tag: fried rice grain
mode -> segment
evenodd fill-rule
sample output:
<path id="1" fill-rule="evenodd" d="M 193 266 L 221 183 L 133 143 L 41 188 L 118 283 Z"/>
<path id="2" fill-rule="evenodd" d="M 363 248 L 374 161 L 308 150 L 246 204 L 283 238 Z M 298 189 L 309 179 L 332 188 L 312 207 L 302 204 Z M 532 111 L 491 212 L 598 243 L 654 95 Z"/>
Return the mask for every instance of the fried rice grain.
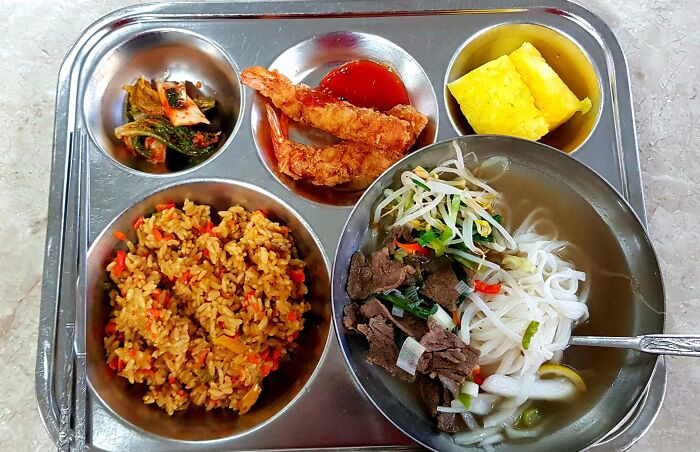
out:
<path id="1" fill-rule="evenodd" d="M 148 389 L 143 399 L 146 404 L 154 403 L 171 415 L 192 405 L 212 408 L 229 408 L 243 414 L 250 410 L 262 392 L 264 378 L 276 370 L 296 346 L 295 340 L 304 326 L 303 314 L 311 308 L 304 298 L 306 291 L 303 260 L 299 260 L 290 229 L 270 220 L 260 211 L 250 212 L 237 205 L 219 213 L 221 220 L 217 226 L 212 223 L 209 207 L 186 200 L 181 210 L 170 204 L 156 206 L 156 213 L 135 223 L 137 242 L 127 242 L 128 251 L 118 251 L 115 259 L 105 267 L 116 287 L 110 294 L 111 312 L 104 341 L 108 366 L 131 383 L 144 383 Z"/>

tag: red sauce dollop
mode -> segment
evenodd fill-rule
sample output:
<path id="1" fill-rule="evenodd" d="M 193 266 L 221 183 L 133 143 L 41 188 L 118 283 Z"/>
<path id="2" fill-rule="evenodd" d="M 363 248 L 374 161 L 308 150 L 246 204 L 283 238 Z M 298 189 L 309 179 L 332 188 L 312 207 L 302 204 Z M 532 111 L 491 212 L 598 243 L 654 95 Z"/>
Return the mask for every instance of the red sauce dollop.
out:
<path id="1" fill-rule="evenodd" d="M 322 92 L 338 99 L 344 100 L 356 106 L 376 109 L 380 111 L 386 111 L 397 105 L 410 103 L 406 89 L 398 75 L 385 66 L 370 60 L 359 60 L 344 64 L 328 73 L 321 81 L 318 88 Z"/>

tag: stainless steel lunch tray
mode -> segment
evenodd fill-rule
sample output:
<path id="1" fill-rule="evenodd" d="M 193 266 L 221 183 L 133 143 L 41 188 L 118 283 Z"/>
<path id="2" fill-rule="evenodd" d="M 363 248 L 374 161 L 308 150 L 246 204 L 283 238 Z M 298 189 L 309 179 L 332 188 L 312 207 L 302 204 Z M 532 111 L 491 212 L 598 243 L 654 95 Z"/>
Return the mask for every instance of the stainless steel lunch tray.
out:
<path id="1" fill-rule="evenodd" d="M 642 220 L 646 221 L 627 66 L 621 49 L 609 26 L 585 8 L 563 0 L 550 0 L 544 5 L 534 1 L 464 1 L 434 0 L 430 2 L 370 1 L 327 2 L 316 0 L 297 2 L 166 3 L 126 8 L 107 15 L 88 28 L 70 51 L 59 74 L 45 259 L 36 371 L 36 389 L 41 417 L 54 442 L 58 435 L 58 404 L 65 360 L 69 353 L 65 326 L 73 316 L 73 300 L 60 298 L 61 260 L 75 259 L 75 251 L 62 240 L 74 221 L 69 217 L 68 180 L 73 174 L 66 158 L 75 135 L 86 131 L 95 138 L 83 111 L 89 75 L 102 54 L 138 33 L 166 29 L 196 33 L 223 51 L 239 70 L 255 64 L 267 66 L 289 47 L 317 35 L 339 31 L 356 31 L 382 36 L 406 50 L 424 69 L 437 95 L 436 139 L 455 137 L 442 96 L 445 72 L 455 51 L 472 35 L 496 24 L 513 22 L 545 25 L 570 37 L 579 44 L 599 70 L 602 93 L 601 117 L 591 136 L 573 156 L 603 175 L 629 202 Z M 344 448 L 413 449 L 417 446 L 382 417 L 354 384 L 333 333 L 319 368 L 307 391 L 273 421 L 242 437 L 205 444 L 168 442 L 168 449 L 254 450 Z M 159 176 L 128 170 L 116 163 L 91 140 L 87 143 L 91 164 L 91 240 L 121 211 L 163 186 L 192 179 L 230 178 L 258 185 L 287 202 L 311 225 L 332 261 L 341 230 L 351 207 L 330 206 L 299 196 L 280 183 L 264 165 L 254 142 L 251 122 L 254 94 L 244 89 L 241 99 L 240 123 L 227 145 L 213 161 L 177 175 Z M 165 447 L 160 438 L 136 429 L 116 417 L 93 396 L 88 405 L 88 444 L 96 450 L 158 450 Z M 616 429 L 589 449 L 627 449 L 649 429 L 662 403 L 666 384 L 665 362 L 660 358 L 646 392 Z"/>

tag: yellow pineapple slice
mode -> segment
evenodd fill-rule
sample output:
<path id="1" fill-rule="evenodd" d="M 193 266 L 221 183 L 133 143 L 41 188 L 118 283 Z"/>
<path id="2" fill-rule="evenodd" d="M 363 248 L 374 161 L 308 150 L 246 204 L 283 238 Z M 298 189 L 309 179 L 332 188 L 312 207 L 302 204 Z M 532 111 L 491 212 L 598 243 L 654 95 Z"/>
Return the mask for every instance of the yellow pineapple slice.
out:
<path id="1" fill-rule="evenodd" d="M 537 108 L 533 96 L 508 56 L 504 55 L 475 69 L 458 79 L 448 84 L 448 88 L 457 101 L 463 113 L 477 134 L 499 134 L 515 136 L 537 141 L 549 131 L 548 123 L 544 116 Z"/>
<path id="2" fill-rule="evenodd" d="M 558 75 L 548 64 L 537 49 L 530 42 L 524 42 L 521 47 L 509 55 L 515 67 L 532 94 L 536 106 L 543 114 L 549 126 L 549 130 L 553 130 L 568 120 L 578 111 L 585 115 L 591 108 L 591 101 L 587 98 L 579 100 Z"/>

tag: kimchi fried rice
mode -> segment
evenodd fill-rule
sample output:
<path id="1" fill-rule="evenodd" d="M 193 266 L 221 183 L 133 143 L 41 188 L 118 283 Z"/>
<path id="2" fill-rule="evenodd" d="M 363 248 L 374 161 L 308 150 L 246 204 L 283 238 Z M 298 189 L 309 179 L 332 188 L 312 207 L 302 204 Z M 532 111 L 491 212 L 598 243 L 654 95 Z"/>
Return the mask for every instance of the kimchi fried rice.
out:
<path id="1" fill-rule="evenodd" d="M 221 220 L 217 226 L 212 223 L 209 207 L 186 200 L 181 210 L 171 203 L 157 205 L 155 214 L 135 222 L 137 241 L 126 241 L 127 250 L 118 250 L 116 257 L 106 268 L 116 288 L 110 292 L 111 313 L 104 340 L 108 366 L 132 383 L 144 383 L 148 387 L 143 399 L 146 404 L 155 403 L 171 415 L 192 405 L 203 406 L 208 410 L 219 407 L 233 409 L 243 414 L 249 411 L 261 394 L 264 377 L 278 369 L 280 361 L 287 359 L 304 324 L 303 314 L 311 308 L 304 298 L 308 290 L 304 283 L 304 262 L 299 260 L 290 229 L 270 220 L 260 211 L 250 212 L 237 205 L 219 213 Z M 115 237 L 126 240 L 124 233 L 116 232 Z"/>

